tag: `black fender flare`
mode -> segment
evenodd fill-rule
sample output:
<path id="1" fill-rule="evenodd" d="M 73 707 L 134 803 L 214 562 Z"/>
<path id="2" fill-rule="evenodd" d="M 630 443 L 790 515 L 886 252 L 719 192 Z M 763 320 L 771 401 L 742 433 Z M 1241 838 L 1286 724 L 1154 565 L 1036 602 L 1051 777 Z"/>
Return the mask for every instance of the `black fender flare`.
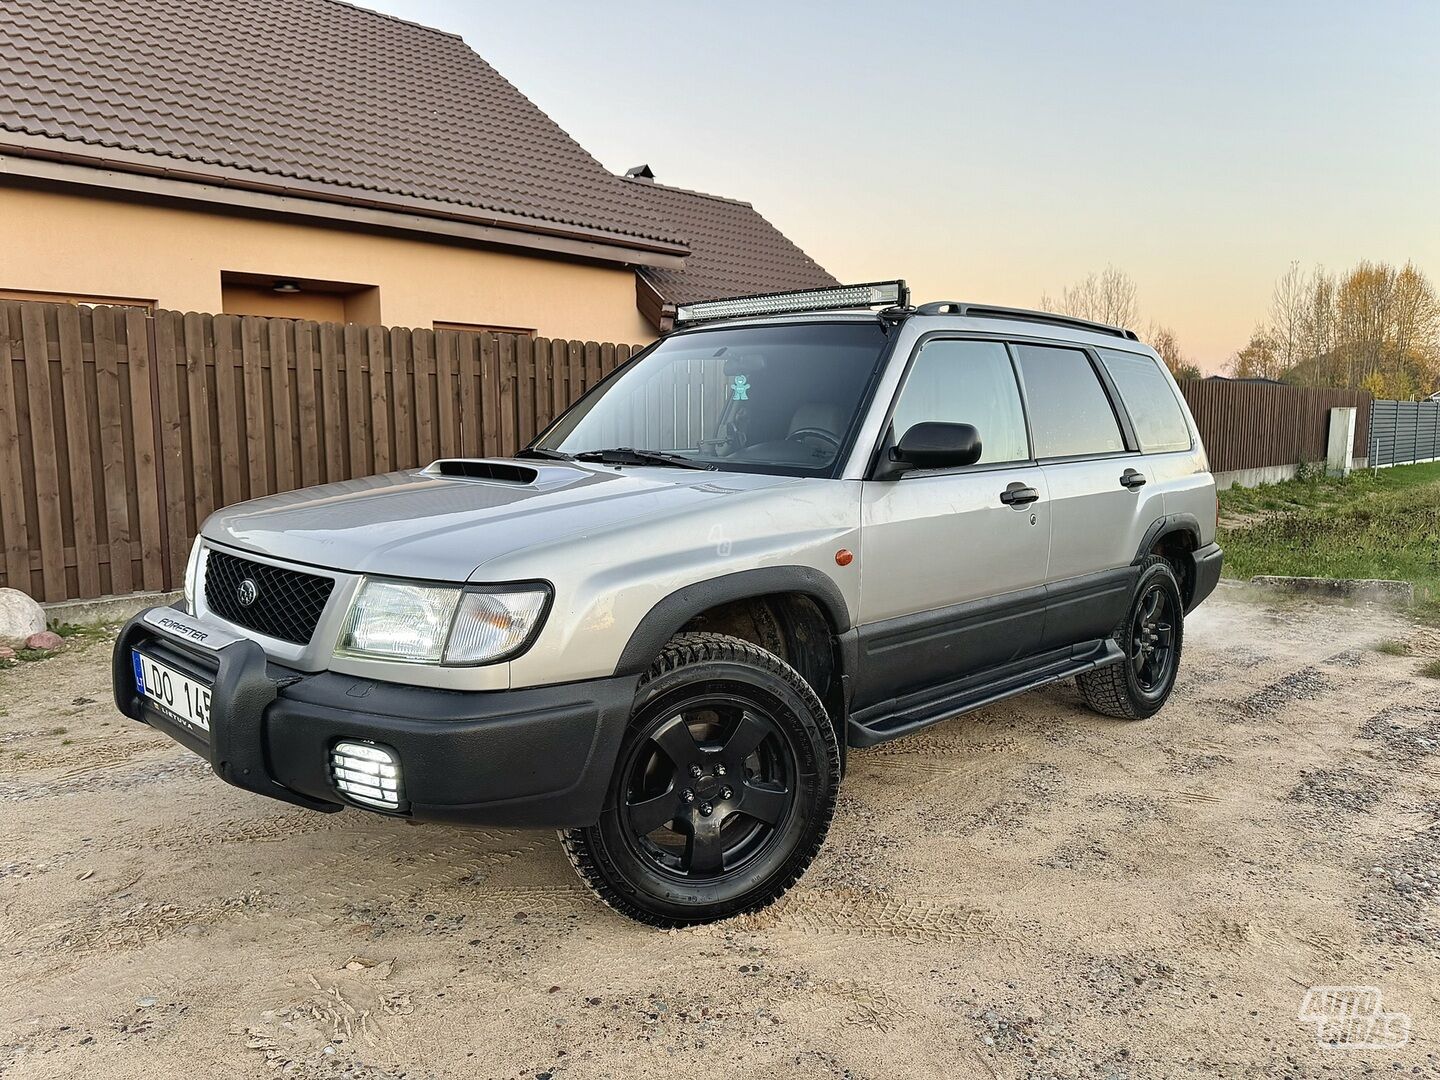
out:
<path id="1" fill-rule="evenodd" d="M 1131 565 L 1138 565 L 1145 560 L 1156 544 L 1162 537 L 1173 533 L 1182 532 L 1191 534 L 1196 550 L 1201 546 L 1201 533 L 1199 520 L 1193 515 L 1188 513 L 1179 513 L 1163 516 L 1151 524 L 1144 535 Z"/>
<path id="2" fill-rule="evenodd" d="M 811 566 L 786 565 L 740 571 L 694 583 L 677 590 L 655 604 L 633 631 L 617 663 L 615 675 L 637 675 L 645 672 L 667 642 L 689 621 L 703 612 L 721 604 L 779 593 L 799 593 L 813 600 L 831 623 L 832 631 L 838 635 L 850 629 L 849 609 L 839 588 L 831 578 Z"/>

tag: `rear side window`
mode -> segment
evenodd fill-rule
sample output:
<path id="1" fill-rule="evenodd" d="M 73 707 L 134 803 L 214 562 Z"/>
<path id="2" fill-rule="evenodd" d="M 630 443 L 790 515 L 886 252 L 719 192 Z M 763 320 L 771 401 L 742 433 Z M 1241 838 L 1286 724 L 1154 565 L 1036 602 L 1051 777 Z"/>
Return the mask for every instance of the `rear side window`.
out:
<path id="1" fill-rule="evenodd" d="M 1118 390 L 1134 426 L 1142 451 L 1149 453 L 1189 450 L 1191 446 L 1191 435 L 1181 407 L 1173 389 L 1154 358 L 1144 355 L 1101 349 L 1099 354 Z"/>
<path id="2" fill-rule="evenodd" d="M 1086 353 L 1075 349 L 1019 344 L 1017 351 L 1037 458 L 1051 458 L 1117 452 L 1125 449 L 1118 423 L 1108 398 Z"/>

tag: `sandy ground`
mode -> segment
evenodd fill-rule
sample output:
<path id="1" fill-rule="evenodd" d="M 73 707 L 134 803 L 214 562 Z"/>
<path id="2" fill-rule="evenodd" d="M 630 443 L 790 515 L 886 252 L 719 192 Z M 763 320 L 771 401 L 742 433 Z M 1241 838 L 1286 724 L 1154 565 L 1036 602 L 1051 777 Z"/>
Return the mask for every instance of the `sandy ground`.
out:
<path id="1" fill-rule="evenodd" d="M 956 719 L 913 739 L 853 755 L 836 821 L 823 856 L 784 903 L 760 916 L 680 933 L 651 931 L 611 914 L 579 886 L 551 834 L 421 827 L 356 812 L 321 817 L 230 789 L 167 738 L 118 717 L 108 703 L 106 643 L 0 672 L 0 1073 L 7 1077 L 688 1077 L 1084 1077 L 1440 1075 L 1440 684 L 1415 676 L 1419 660 L 1373 652 L 1381 638 L 1424 636 L 1387 614 L 1312 604 L 1276 608 L 1225 589 L 1190 621 L 1181 682 L 1168 708 L 1151 722 L 1123 723 L 1088 714 L 1068 684 Z M 1413 1036 L 1402 1049 L 1325 1049 L 1297 1014 L 1308 986 L 1378 986 L 1386 1009 L 1411 1016 Z"/>

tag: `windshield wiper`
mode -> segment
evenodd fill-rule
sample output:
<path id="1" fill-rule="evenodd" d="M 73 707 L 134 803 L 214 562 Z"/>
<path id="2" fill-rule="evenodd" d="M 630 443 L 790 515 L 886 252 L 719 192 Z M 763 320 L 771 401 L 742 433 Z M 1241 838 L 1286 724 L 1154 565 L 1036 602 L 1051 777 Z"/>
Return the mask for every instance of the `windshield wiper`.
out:
<path id="1" fill-rule="evenodd" d="M 687 458 L 683 456 L 659 451 L 642 450 L 626 447 L 584 451 L 574 455 L 574 460 L 621 465 L 645 465 L 675 467 L 708 471 L 715 471 L 716 466 Z"/>
<path id="2" fill-rule="evenodd" d="M 529 447 L 519 450 L 514 456 L 518 458 L 528 458 L 565 461 L 573 460 L 573 455 L 556 450 L 540 447 Z"/>

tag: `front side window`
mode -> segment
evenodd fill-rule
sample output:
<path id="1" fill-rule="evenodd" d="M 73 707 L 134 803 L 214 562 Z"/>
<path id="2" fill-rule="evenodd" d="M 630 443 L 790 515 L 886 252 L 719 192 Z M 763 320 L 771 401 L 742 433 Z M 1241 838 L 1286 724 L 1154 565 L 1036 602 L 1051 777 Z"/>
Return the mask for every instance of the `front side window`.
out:
<path id="1" fill-rule="evenodd" d="M 886 346 L 886 336 L 879 322 L 867 322 L 737 327 L 678 334 L 662 341 L 654 350 L 621 370 L 609 383 L 570 409 L 536 447 L 573 456 L 621 448 L 666 454 L 727 470 L 821 476 L 833 467 L 843 450 Z"/>
<path id="2" fill-rule="evenodd" d="M 1028 441 L 1018 387 L 1006 347 L 1000 342 L 937 339 L 927 342 L 915 358 L 894 411 L 892 429 L 896 443 L 913 424 L 934 421 L 970 424 L 979 432 L 982 450 L 978 464 L 1019 461 L 1029 459 Z"/>
<path id="3" fill-rule="evenodd" d="M 1028 406 L 1036 456 L 1042 459 L 1121 452 L 1125 447 L 1114 411 L 1087 354 L 1079 349 L 1019 344 L 1016 351 Z"/>
<path id="4" fill-rule="evenodd" d="M 1101 349 L 1100 356 L 1118 390 L 1133 424 L 1141 450 L 1150 453 L 1190 450 L 1191 446 L 1190 430 L 1174 390 L 1155 359 L 1147 355 Z"/>

